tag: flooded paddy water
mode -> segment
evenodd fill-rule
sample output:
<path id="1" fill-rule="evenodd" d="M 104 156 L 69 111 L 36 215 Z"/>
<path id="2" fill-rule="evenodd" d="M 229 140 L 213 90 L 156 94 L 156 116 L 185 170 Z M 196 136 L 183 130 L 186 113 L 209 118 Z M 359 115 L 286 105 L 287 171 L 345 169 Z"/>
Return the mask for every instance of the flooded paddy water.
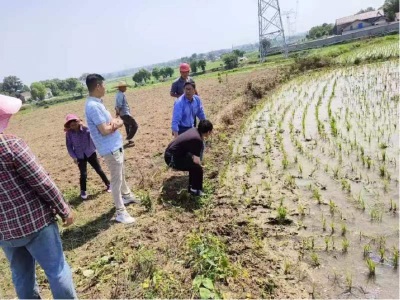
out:
<path id="1" fill-rule="evenodd" d="M 398 126 L 399 84 L 398 61 L 385 62 L 312 73 L 300 77 L 283 86 L 267 99 L 248 121 L 233 144 L 232 159 L 222 180 L 227 189 L 233 191 L 232 202 L 250 211 L 254 223 L 268 231 L 271 225 L 280 227 L 283 233 L 279 245 L 285 245 L 285 271 L 295 273 L 298 281 L 308 280 L 312 297 L 325 298 L 399 298 L 398 250 L 399 240 L 399 130 Z M 264 238 L 263 242 L 266 246 L 270 242 Z"/>

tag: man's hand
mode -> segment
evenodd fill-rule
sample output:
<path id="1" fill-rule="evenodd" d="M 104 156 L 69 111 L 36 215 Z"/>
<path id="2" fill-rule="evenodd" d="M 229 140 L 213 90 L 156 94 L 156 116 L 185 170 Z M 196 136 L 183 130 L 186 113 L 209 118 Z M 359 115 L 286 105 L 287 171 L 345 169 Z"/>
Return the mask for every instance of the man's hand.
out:
<path id="1" fill-rule="evenodd" d="M 112 127 L 112 131 L 115 132 L 115 131 L 123 126 L 123 121 L 120 119 L 113 119 L 111 122 Z"/>
<path id="2" fill-rule="evenodd" d="M 178 132 L 176 131 L 172 131 L 172 133 L 175 139 L 176 138 L 178 137 Z"/>
<path id="3" fill-rule="evenodd" d="M 63 227 L 67 227 L 73 224 L 74 222 L 74 218 L 72 213 L 71 211 L 64 221 Z"/>
<path id="4" fill-rule="evenodd" d="M 200 157 L 193 155 L 192 156 L 193 162 L 196 164 L 201 165 Z"/>
<path id="5" fill-rule="evenodd" d="M 77 158 L 73 158 L 74 163 L 78 165 L 78 161 Z"/>

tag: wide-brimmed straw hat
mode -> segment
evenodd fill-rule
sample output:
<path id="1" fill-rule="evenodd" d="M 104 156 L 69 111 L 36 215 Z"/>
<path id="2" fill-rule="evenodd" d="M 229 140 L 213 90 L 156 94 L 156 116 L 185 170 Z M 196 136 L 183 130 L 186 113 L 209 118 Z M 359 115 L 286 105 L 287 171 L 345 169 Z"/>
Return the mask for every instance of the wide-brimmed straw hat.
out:
<path id="1" fill-rule="evenodd" d="M 74 114 L 67 114 L 65 121 L 64 126 L 65 129 L 69 129 L 69 125 L 70 121 L 78 121 L 80 120 L 79 117 Z"/>
<path id="2" fill-rule="evenodd" d="M 22 101 L 20 99 L 8 96 L 2 95 L 0 95 L 0 133 L 2 133 L 6 128 L 8 124 L 9 120 L 13 114 L 17 113 L 20 109 L 22 105 Z"/>
<path id="3" fill-rule="evenodd" d="M 130 86 L 124 81 L 121 81 L 113 88 L 128 87 Z"/>

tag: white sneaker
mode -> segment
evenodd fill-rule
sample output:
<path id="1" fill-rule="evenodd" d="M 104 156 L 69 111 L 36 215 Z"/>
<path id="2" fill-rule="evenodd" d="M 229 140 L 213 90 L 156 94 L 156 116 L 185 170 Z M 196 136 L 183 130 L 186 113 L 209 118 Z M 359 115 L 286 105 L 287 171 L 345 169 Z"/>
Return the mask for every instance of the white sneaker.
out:
<path id="1" fill-rule="evenodd" d="M 190 188 L 190 192 L 195 195 L 198 196 L 203 196 L 204 194 L 204 192 L 200 190 L 197 190 Z"/>
<path id="2" fill-rule="evenodd" d="M 123 202 L 126 206 L 128 204 L 137 202 L 137 198 L 134 195 L 130 194 L 131 195 L 123 196 L 122 197 Z"/>
<path id="3" fill-rule="evenodd" d="M 131 217 L 127 211 L 125 211 L 117 213 L 116 220 L 118 222 L 125 224 L 131 224 L 135 222 L 135 218 Z"/>

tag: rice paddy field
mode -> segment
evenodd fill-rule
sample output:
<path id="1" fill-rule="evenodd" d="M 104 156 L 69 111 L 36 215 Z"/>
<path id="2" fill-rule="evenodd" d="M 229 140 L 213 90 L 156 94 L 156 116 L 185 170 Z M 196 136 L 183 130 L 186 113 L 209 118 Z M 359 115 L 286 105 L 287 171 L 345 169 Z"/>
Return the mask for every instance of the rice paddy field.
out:
<path id="1" fill-rule="evenodd" d="M 247 211 L 251 220 L 266 231 L 278 227 L 282 230 L 274 245 L 264 240 L 262 246 L 266 251 L 275 252 L 285 245 L 282 255 L 282 267 L 286 272 L 295 274 L 298 281 L 308 280 L 311 296 L 321 298 L 397 298 L 399 294 L 398 250 L 399 240 L 399 160 L 399 130 L 398 125 L 399 83 L 398 60 L 322 71 L 300 77 L 283 86 L 266 101 L 253 115 L 244 126 L 232 146 L 232 158 L 221 179 L 227 190 L 234 190 L 233 203 Z"/>

